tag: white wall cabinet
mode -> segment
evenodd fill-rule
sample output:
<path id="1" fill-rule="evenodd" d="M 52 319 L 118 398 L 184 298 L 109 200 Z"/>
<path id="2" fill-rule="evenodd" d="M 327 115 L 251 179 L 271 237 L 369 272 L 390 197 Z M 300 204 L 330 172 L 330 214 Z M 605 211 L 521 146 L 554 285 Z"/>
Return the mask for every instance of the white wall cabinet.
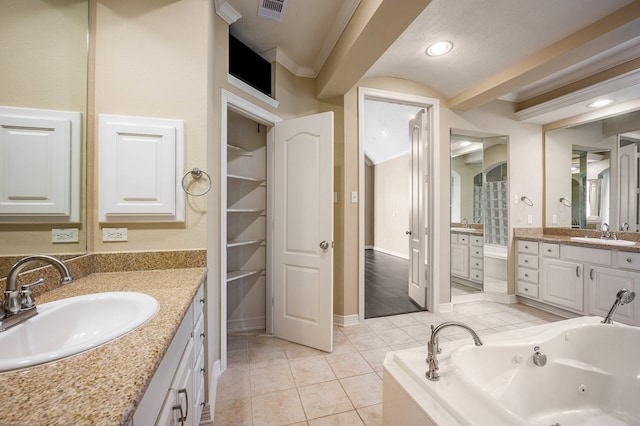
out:
<path id="1" fill-rule="evenodd" d="M 132 426 L 160 425 L 165 426 L 193 426 L 199 424 L 205 401 L 206 375 L 204 365 L 205 354 L 204 313 L 205 306 L 204 289 L 204 283 L 199 289 L 187 313 L 154 375 L 148 388 L 133 416 Z"/>
<path id="2" fill-rule="evenodd" d="M 99 170 L 98 181 L 99 187 L 98 206 L 100 222 L 183 222 L 185 218 L 185 194 L 181 185 L 184 166 L 184 124 L 182 120 L 121 116 L 100 114 L 99 119 Z"/>
<path id="3" fill-rule="evenodd" d="M 546 243 L 518 240 L 517 285 L 517 295 L 524 297 L 580 314 L 605 316 L 614 302 L 617 292 L 622 289 L 640 292 L 640 253 L 622 251 L 616 248 L 606 249 L 578 246 L 570 244 Z M 640 325 L 640 304 L 631 303 L 620 307 L 612 320 L 634 325 Z"/>

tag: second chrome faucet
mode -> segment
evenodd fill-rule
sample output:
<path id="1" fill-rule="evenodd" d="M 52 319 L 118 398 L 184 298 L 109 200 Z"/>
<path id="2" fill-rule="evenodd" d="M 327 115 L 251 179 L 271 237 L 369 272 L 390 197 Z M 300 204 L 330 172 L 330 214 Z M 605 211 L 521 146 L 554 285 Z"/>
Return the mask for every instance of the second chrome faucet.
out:
<path id="1" fill-rule="evenodd" d="M 427 379 L 433 381 L 437 381 L 440 377 L 438 373 L 439 363 L 436 355 L 441 352 L 438 343 L 438 334 L 445 328 L 454 326 L 463 328 L 469 332 L 473 338 L 475 345 L 480 346 L 483 344 L 480 338 L 474 330 L 464 323 L 453 321 L 449 321 L 440 324 L 437 326 L 431 325 L 431 337 L 427 345 L 428 351 L 427 359 L 428 367 L 426 374 Z"/>

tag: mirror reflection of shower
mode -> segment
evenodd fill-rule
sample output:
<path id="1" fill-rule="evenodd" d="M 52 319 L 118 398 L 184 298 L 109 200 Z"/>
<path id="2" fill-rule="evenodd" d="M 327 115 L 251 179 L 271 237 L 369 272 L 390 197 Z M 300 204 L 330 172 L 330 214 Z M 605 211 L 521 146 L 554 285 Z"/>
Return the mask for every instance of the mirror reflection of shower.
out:
<path id="1" fill-rule="evenodd" d="M 600 230 L 603 223 L 610 223 L 609 214 L 610 172 L 610 150 L 604 150 L 594 151 L 574 149 L 572 157 L 572 228 Z"/>
<path id="2" fill-rule="evenodd" d="M 507 137 L 470 131 L 451 129 L 451 136 L 451 270 L 451 287 L 452 301 L 473 300 L 474 295 L 480 295 L 489 288 L 505 287 L 507 277 L 506 268 L 508 233 L 508 190 Z"/>

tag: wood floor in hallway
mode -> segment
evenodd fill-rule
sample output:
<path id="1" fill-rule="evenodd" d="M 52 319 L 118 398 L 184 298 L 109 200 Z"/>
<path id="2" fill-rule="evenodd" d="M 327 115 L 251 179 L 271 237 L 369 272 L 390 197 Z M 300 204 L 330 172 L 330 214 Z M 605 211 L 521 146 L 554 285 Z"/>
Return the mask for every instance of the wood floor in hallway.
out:
<path id="1" fill-rule="evenodd" d="M 367 248 L 365 252 L 365 318 L 373 318 L 421 311 L 420 308 L 411 301 L 408 295 L 408 272 L 409 264 L 408 260 Z"/>

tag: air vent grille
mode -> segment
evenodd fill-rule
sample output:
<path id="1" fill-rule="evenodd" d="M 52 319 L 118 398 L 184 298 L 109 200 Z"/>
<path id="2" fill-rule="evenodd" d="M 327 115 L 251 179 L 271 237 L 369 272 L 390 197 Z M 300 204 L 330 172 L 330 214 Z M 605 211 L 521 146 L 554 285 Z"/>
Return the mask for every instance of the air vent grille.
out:
<path id="1" fill-rule="evenodd" d="M 258 12 L 258 16 L 277 21 L 282 21 L 287 2 L 287 0 L 260 0 Z"/>

